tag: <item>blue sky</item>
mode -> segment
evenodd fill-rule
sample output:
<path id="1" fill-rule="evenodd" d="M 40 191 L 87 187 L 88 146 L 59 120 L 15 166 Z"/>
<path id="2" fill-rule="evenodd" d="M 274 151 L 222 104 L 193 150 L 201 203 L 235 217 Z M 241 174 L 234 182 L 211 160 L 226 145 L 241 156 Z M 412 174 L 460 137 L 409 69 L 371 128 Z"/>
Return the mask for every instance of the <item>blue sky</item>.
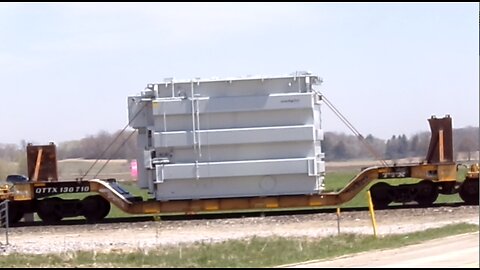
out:
<path id="1" fill-rule="evenodd" d="M 412 135 L 417 132 L 429 130 L 427 119 L 432 115 L 443 116 L 450 113 L 455 128 L 479 125 L 479 3 L 201 3 L 0 3 L 0 119 L 2 123 L 0 143 L 18 143 L 22 140 L 35 143 L 62 142 L 96 134 L 102 130 L 113 132 L 123 128 L 127 123 L 127 96 L 139 93 L 149 83 L 159 82 L 168 77 L 179 79 L 222 77 L 240 77 L 248 75 L 282 75 L 305 69 L 323 78 L 324 82 L 320 90 L 363 135 L 371 134 L 384 140 L 399 134 Z M 350 133 L 325 105 L 323 111 L 323 129 Z"/>

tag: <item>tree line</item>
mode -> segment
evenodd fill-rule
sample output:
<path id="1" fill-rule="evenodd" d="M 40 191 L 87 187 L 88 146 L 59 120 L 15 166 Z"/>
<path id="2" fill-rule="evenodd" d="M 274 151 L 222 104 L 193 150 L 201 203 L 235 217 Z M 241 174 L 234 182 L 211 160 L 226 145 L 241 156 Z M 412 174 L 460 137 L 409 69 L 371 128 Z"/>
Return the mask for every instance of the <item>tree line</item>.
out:
<path id="1" fill-rule="evenodd" d="M 422 132 L 409 137 L 404 134 L 394 135 L 389 139 L 385 140 L 377 138 L 370 134 L 363 141 L 353 135 L 348 135 L 344 133 L 330 132 L 326 132 L 322 144 L 322 150 L 325 154 L 326 161 L 334 161 L 358 159 L 397 159 L 409 157 L 424 157 L 428 149 L 430 138 L 430 132 Z M 136 146 L 136 134 L 133 130 L 122 133 L 119 131 L 112 133 L 101 131 L 94 135 L 90 135 L 79 140 L 74 140 L 62 142 L 57 145 L 57 160 L 78 158 L 89 159 L 135 159 L 137 151 Z M 472 153 L 479 150 L 479 128 L 472 127 L 453 129 L 453 146 L 455 152 L 463 152 Z M 0 160 L 8 162 L 18 162 L 26 157 L 26 143 L 23 139 L 19 145 L 15 144 L 0 144 Z"/>
<path id="2" fill-rule="evenodd" d="M 378 159 L 398 159 L 412 157 L 425 157 L 427 153 L 431 136 L 430 132 L 423 132 L 417 133 L 409 138 L 404 134 L 394 135 L 390 138 L 386 140 L 379 139 L 370 134 L 364 138 L 364 142 L 355 136 L 342 133 L 326 132 L 323 147 L 325 154 L 325 160 L 330 161 L 361 159 L 369 158 Z M 453 129 L 453 141 L 454 157 L 460 152 L 468 153 L 469 157 L 475 152 L 480 150 L 479 143 L 480 145 L 479 128 L 471 127 L 465 128 Z"/>
<path id="3" fill-rule="evenodd" d="M 325 133 L 324 148 L 325 155 L 327 161 L 347 160 L 356 159 L 364 159 L 368 158 L 377 159 L 398 159 L 402 158 L 424 156 L 428 149 L 430 138 L 430 133 L 427 132 L 416 134 L 409 139 L 405 134 L 393 135 L 389 140 L 384 140 L 376 138 L 372 135 L 369 135 L 362 140 L 352 135 L 348 135 L 328 132 Z"/>

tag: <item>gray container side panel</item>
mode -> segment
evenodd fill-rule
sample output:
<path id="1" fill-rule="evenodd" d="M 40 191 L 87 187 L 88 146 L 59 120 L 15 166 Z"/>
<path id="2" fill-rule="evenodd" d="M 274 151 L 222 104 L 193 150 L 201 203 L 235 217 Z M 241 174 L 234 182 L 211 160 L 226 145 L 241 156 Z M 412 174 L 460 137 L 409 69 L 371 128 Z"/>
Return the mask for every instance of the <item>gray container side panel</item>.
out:
<path id="1" fill-rule="evenodd" d="M 321 114 L 321 109 L 320 104 L 314 104 L 313 109 L 313 124 L 320 129 L 322 127 Z M 322 133 L 322 137 L 318 138 L 319 140 L 323 140 L 323 135 Z"/>
<path id="2" fill-rule="evenodd" d="M 150 188 L 158 200 L 280 195 L 317 193 L 321 189 L 325 169 L 320 142 L 324 137 L 321 128 L 319 98 L 312 92 L 311 85 L 318 77 L 304 74 L 300 76 L 290 76 L 266 78 L 210 80 L 174 82 L 147 86 L 154 91 L 147 91 L 143 97 L 134 97 L 129 100 L 129 119 L 132 127 L 147 129 L 144 139 L 139 140 L 139 145 L 143 151 L 143 166 L 139 169 L 144 179 L 139 181 L 141 186 Z M 170 163 L 153 165 L 153 163 L 165 159 Z M 140 112 L 145 101 L 148 105 Z M 138 118 L 132 119 L 139 110 Z"/>
<path id="3" fill-rule="evenodd" d="M 154 119 L 152 107 L 152 101 L 142 101 L 141 97 L 135 97 L 133 96 L 128 98 L 128 113 L 129 125 L 133 128 L 140 128 L 154 125 Z"/>
<path id="4" fill-rule="evenodd" d="M 219 97 L 199 97 L 195 99 L 195 105 L 199 108 L 195 110 L 201 114 L 206 113 L 240 112 L 245 111 L 274 110 L 281 110 L 307 108 L 312 108 L 312 93 L 286 93 L 282 94 L 273 94 L 262 96 Z M 158 116 L 183 114 L 187 114 L 191 115 L 192 111 L 192 99 L 169 98 L 167 99 L 157 99 L 153 100 L 153 115 Z"/>
<path id="5" fill-rule="evenodd" d="M 304 125 L 306 126 L 293 126 L 271 127 L 251 128 L 233 129 L 201 130 L 195 133 L 191 131 L 161 132 L 154 132 L 154 147 L 181 147 L 189 148 L 194 146 L 193 139 L 194 135 L 197 136 L 199 141 L 206 146 L 216 145 L 235 144 L 263 143 L 276 142 L 314 141 L 315 137 L 313 126 Z"/>
<path id="6" fill-rule="evenodd" d="M 321 120 L 320 105 L 319 103 L 314 105 L 313 118 L 314 122 L 314 126 L 317 127 L 315 131 L 315 135 L 313 143 L 314 143 L 315 154 L 317 158 L 318 159 L 323 160 L 324 156 L 324 154 L 321 150 L 321 143 L 324 139 L 324 133 L 322 129 L 321 130 L 322 125 Z"/>
<path id="7" fill-rule="evenodd" d="M 139 130 L 138 128 L 137 141 L 137 150 L 136 148 L 137 154 L 136 152 L 137 160 L 137 173 L 138 175 L 137 184 L 139 188 L 149 188 L 149 182 L 152 180 L 148 177 L 147 172 L 145 168 L 145 160 L 144 151 L 147 147 L 147 142 L 146 131 L 144 128 L 140 128 Z"/>
<path id="8" fill-rule="evenodd" d="M 314 161 L 313 159 L 302 158 L 298 159 L 287 159 L 265 160 L 230 161 L 226 162 L 195 163 L 156 165 L 157 177 L 157 181 L 165 181 L 165 179 L 192 179 L 216 177 L 252 176 L 265 175 L 270 175 L 293 174 L 304 173 L 315 174 Z"/>
<path id="9" fill-rule="evenodd" d="M 193 88 L 194 95 L 214 97 L 237 96 L 258 96 L 267 95 L 273 93 L 308 92 L 304 77 L 297 77 L 294 81 L 293 76 L 289 78 L 279 78 L 271 79 L 267 78 L 263 80 L 256 79 L 246 80 L 222 80 L 216 81 L 184 82 L 176 82 L 165 84 L 156 84 L 158 97 L 177 97 L 182 96 L 191 97 L 192 89 Z"/>
<path id="10" fill-rule="evenodd" d="M 310 177 L 304 174 L 292 174 L 288 175 L 273 175 L 245 177 L 215 178 L 194 180 L 188 179 L 181 179 L 177 181 L 167 181 L 157 184 L 156 199 L 161 201 L 168 200 L 193 199 L 216 198 L 242 197 L 261 196 L 287 195 L 304 194 L 317 194 L 321 192 L 320 186 L 323 181 L 323 177 Z"/>
<path id="11" fill-rule="evenodd" d="M 199 127 L 200 130 L 216 129 L 242 128 L 261 127 L 275 127 L 284 126 L 307 125 L 313 125 L 313 116 L 312 109 L 305 108 L 307 109 L 285 110 L 273 110 L 265 111 L 221 113 L 200 114 Z M 167 117 L 157 116 L 154 119 L 154 127 L 155 131 L 191 131 L 193 126 L 191 115 L 175 115 Z"/>
<path id="12" fill-rule="evenodd" d="M 276 159 L 280 157 L 285 158 L 294 158 L 315 157 L 316 153 L 314 147 L 312 147 L 312 142 L 302 141 L 298 142 L 291 142 L 287 144 L 280 142 L 253 144 L 215 145 L 202 146 L 199 151 L 200 151 L 201 155 L 198 160 L 200 162 L 239 161 L 244 160 L 253 160 Z M 172 163 L 189 163 L 197 161 L 193 148 L 188 148 L 182 149 L 176 148 L 174 149 L 168 149 L 167 152 L 172 154 Z"/>

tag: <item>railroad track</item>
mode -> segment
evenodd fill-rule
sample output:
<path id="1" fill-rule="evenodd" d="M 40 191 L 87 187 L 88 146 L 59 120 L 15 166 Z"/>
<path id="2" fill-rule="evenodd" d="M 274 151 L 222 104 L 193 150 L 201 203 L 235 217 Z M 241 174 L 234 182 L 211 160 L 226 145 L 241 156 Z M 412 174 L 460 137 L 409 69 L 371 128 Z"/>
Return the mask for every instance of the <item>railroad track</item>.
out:
<path id="1" fill-rule="evenodd" d="M 290 216 L 314 214 L 327 213 L 336 213 L 337 208 L 327 207 L 322 208 L 289 210 L 273 210 L 245 212 L 213 213 L 185 214 L 145 215 L 137 216 L 106 218 L 101 221 L 96 222 L 95 224 L 135 223 L 149 221 L 156 221 L 160 220 L 165 221 L 184 221 L 195 220 L 218 219 L 223 219 L 249 217 L 283 216 Z M 426 207 L 416 204 L 392 205 L 385 209 L 375 211 L 385 211 L 401 209 L 432 209 L 446 207 L 454 209 L 464 206 L 473 206 L 462 202 L 455 202 L 451 203 L 439 203 Z M 23 227 L 46 226 L 56 226 L 75 225 L 94 224 L 92 223 L 88 223 L 85 219 L 79 218 L 77 219 L 66 219 L 54 224 L 46 224 L 41 221 L 26 222 L 22 221 L 10 226 L 11 227 Z M 340 209 L 341 213 L 369 211 L 368 207 L 341 207 Z"/>

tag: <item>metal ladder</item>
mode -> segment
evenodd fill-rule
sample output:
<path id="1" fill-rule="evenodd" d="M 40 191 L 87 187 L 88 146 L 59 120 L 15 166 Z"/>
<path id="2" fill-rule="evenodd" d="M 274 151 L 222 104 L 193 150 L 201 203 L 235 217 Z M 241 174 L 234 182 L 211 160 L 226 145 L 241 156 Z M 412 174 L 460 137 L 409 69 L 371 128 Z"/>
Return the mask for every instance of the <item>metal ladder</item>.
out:
<path id="1" fill-rule="evenodd" d="M 5 200 L 1 202 L 0 203 L 0 227 L 4 227 L 5 229 L 5 235 L 6 245 L 9 245 L 8 233 L 9 229 L 9 223 L 8 204 L 9 200 Z M 1 246 L 1 241 L 0 244 Z"/>
<path id="2" fill-rule="evenodd" d="M 192 79 L 191 84 L 191 96 L 192 118 L 192 127 L 193 147 L 194 149 L 195 161 L 196 179 L 199 179 L 200 175 L 199 174 L 199 167 L 198 162 L 202 155 L 201 148 L 201 138 L 199 134 L 198 133 L 200 129 L 200 117 L 198 100 L 195 96 L 195 89 L 194 85 L 195 83 Z"/>

